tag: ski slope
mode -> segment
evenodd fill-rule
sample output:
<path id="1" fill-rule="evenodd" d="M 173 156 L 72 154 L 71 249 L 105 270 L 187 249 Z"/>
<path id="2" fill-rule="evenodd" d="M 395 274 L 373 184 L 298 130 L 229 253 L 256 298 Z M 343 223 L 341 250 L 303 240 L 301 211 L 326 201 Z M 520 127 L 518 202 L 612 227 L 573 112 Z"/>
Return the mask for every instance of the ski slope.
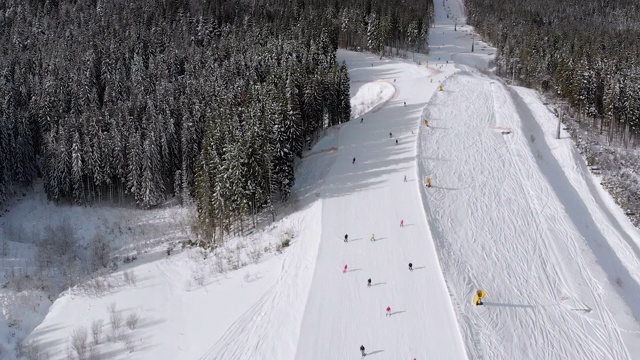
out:
<path id="1" fill-rule="evenodd" d="M 296 359 L 356 358 L 358 343 L 380 358 L 567 359 L 631 359 L 640 357 L 638 315 L 639 235 L 591 175 L 568 139 L 554 140 L 556 120 L 533 91 L 509 87 L 483 73 L 490 69 L 487 57 L 493 50 L 480 42 L 475 44 L 480 54 L 465 53 L 466 27 L 458 26 L 462 34 L 452 30 L 454 19 L 463 19 L 459 2 L 436 11 L 439 21 L 432 35 L 431 71 L 402 63 L 376 64 L 373 59 L 348 61 L 354 83 L 364 82 L 366 62 L 397 88 L 393 99 L 364 116 L 364 122 L 346 125 L 341 131 L 341 155 L 327 178 L 322 219 L 322 238 L 296 355 Z M 470 304 L 477 288 L 490 293 L 482 308 Z M 416 279 L 417 272 L 407 273 L 408 261 L 424 266 L 428 277 Z M 385 318 L 384 307 L 399 308 L 407 318 Z M 341 231 L 363 240 L 366 244 L 340 243 Z M 450 316 L 452 306 L 463 338 L 464 352 Z M 370 232 L 382 235 L 384 244 L 367 242 Z M 443 80 L 443 91 L 434 91 L 433 78 Z M 354 267 L 353 272 L 339 273 L 342 262 Z M 420 126 L 417 155 L 411 145 Z M 380 288 L 367 288 L 364 283 L 369 276 Z M 452 295 L 447 299 L 447 287 L 437 272 L 442 270 Z M 423 208 L 417 206 L 416 185 L 422 194 Z M 428 175 L 435 185 L 428 189 L 421 185 Z M 399 146 L 386 135 L 390 132 L 399 139 Z M 417 216 L 425 208 L 427 224 Z M 413 226 L 399 228 L 400 218 Z M 410 184 L 403 183 L 402 174 L 409 174 Z M 430 127 L 421 127 L 422 119 L 428 119 Z M 412 107 L 425 111 L 417 115 Z"/>
<path id="2" fill-rule="evenodd" d="M 532 113 L 525 102 L 540 103 L 534 93 L 510 89 L 491 79 L 460 73 L 452 76 L 446 83 L 446 90 L 435 95 L 426 111 L 431 126 L 420 133 L 420 168 L 433 179 L 434 187 L 425 191 L 425 203 L 432 232 L 436 240 L 447 281 L 451 286 L 454 302 L 459 304 L 460 325 L 466 335 L 467 347 L 472 358 L 500 359 L 527 358 L 562 359 L 632 359 L 638 356 L 638 326 L 633 317 L 639 309 L 632 302 L 639 297 L 636 281 L 616 254 L 615 248 L 623 249 L 624 243 L 620 237 L 630 236 L 616 224 L 608 224 L 607 209 L 586 206 L 584 197 L 598 199 L 602 194 L 593 191 L 593 184 L 581 159 L 561 149 L 569 141 L 554 139 L 555 129 L 552 116 Z M 470 303 L 478 287 L 489 293 L 484 307 L 476 307 Z M 572 183 L 566 171 L 582 174 Z M 636 258 L 628 264 L 638 274 L 638 263 Z M 615 275 L 622 279 L 622 289 L 617 288 Z"/>
<path id="3" fill-rule="evenodd" d="M 47 345 L 50 359 L 65 359 L 70 332 L 79 325 L 89 326 L 93 319 L 108 319 L 107 306 L 116 302 L 124 315 L 137 310 L 142 319 L 139 328 L 125 334 L 137 346 L 133 352 L 120 342 L 100 345 L 104 356 L 115 359 L 360 359 L 359 346 L 365 345 L 368 359 L 640 359 L 640 249 L 640 235 L 591 174 L 567 136 L 555 140 L 557 121 L 533 90 L 507 86 L 491 75 L 491 59 L 496 50 L 481 41 L 464 22 L 463 7 L 459 1 L 435 2 L 436 26 L 430 30 L 430 55 L 416 55 L 415 61 L 380 59 L 377 55 L 338 51 L 339 61 L 346 61 L 351 81 L 352 121 L 330 128 L 297 165 L 295 186 L 289 210 L 275 224 L 255 235 L 265 242 L 275 243 L 283 230 L 293 229 L 296 235 L 291 246 L 281 254 L 267 256 L 257 264 L 224 273 L 196 273 L 205 285 L 195 286 L 194 270 L 209 269 L 216 260 L 197 260 L 189 251 L 137 265 L 138 286 L 120 286 L 102 297 L 79 294 L 60 297 L 31 337 Z M 484 306 L 472 306 L 473 294 L 480 288 L 488 293 Z M 434 183 L 430 189 L 423 185 L 427 175 Z M 475 51 L 470 53 L 473 38 Z"/>
<path id="4" fill-rule="evenodd" d="M 359 356 L 359 345 L 364 345 L 370 355 L 385 359 L 434 358 L 464 359 L 466 355 L 457 323 L 427 224 L 418 190 L 421 182 L 416 176 L 416 137 L 419 129 L 417 120 L 430 95 L 424 84 L 429 72 L 418 68 L 415 64 L 390 63 L 373 63 L 377 70 L 350 74 L 353 83 L 358 84 L 381 72 L 388 72 L 387 85 L 379 87 L 382 94 L 389 83 L 397 89 L 379 110 L 365 114 L 362 124 L 357 117 L 341 128 L 338 144 L 338 154 L 320 192 L 322 197 L 321 238 L 312 284 L 301 327 L 295 359 L 347 359 Z M 349 60 L 349 68 L 370 67 L 371 58 L 355 57 Z M 354 103 L 362 96 L 371 96 L 369 86 L 351 91 L 355 94 Z M 391 317 L 385 314 L 387 306 L 391 307 Z M 372 287 L 367 287 L 367 278 L 372 278 Z M 349 242 L 343 242 L 344 234 L 349 234 Z M 414 272 L 408 269 L 409 262 L 413 262 Z M 346 273 L 342 272 L 345 263 L 349 267 Z M 377 241 L 369 241 L 373 233 Z"/>

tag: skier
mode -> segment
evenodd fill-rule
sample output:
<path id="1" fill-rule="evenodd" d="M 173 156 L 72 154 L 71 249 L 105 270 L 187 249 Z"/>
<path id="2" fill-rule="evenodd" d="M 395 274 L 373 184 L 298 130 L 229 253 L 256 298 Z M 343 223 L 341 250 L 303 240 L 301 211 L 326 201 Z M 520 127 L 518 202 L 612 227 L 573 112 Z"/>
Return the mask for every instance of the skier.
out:
<path id="1" fill-rule="evenodd" d="M 407 182 L 407 178 L 405 174 L 404 177 L 404 182 Z"/>
<path id="2" fill-rule="evenodd" d="M 427 177 L 426 180 L 426 186 L 429 188 L 433 187 L 432 186 L 432 182 L 430 177 Z"/>
<path id="3" fill-rule="evenodd" d="M 413 271 L 412 264 L 413 263 L 409 263 L 408 267 L 409 265 L 409 270 L 412 271 Z"/>
<path id="4" fill-rule="evenodd" d="M 352 164 L 355 164 L 356 160 L 355 156 L 352 161 Z"/>
<path id="5" fill-rule="evenodd" d="M 390 316 L 391 314 L 391 309 L 389 305 L 386 309 L 387 313 L 386 312 L 386 316 Z"/>
<path id="6" fill-rule="evenodd" d="M 347 268 L 348 268 L 347 264 L 344 265 L 343 273 L 346 273 L 347 272 Z"/>
<path id="7" fill-rule="evenodd" d="M 363 119 L 364 120 L 362 117 L 360 123 L 363 123 Z"/>
<path id="8" fill-rule="evenodd" d="M 361 345 L 360 349 L 363 359 L 366 355 L 365 350 L 365 347 L 362 345 Z"/>
<path id="9" fill-rule="evenodd" d="M 395 142 L 397 146 L 398 144 L 398 140 L 396 138 Z"/>
<path id="10" fill-rule="evenodd" d="M 370 241 L 374 242 L 372 241 L 375 241 L 375 237 L 374 234 L 372 234 L 370 240 Z"/>
<path id="11" fill-rule="evenodd" d="M 389 135 L 391 139 L 392 137 L 392 133 L 390 131 Z"/>
<path id="12" fill-rule="evenodd" d="M 367 281 L 367 286 L 370 287 L 371 285 L 371 279 L 370 277 Z"/>
<path id="13" fill-rule="evenodd" d="M 406 107 L 406 102 L 404 102 L 404 106 Z"/>
<path id="14" fill-rule="evenodd" d="M 344 238 L 344 242 L 348 242 L 348 234 L 345 234 Z"/>
<path id="15" fill-rule="evenodd" d="M 400 225 L 400 227 L 403 227 L 404 226 L 404 222 L 405 221 L 401 220 Z"/>

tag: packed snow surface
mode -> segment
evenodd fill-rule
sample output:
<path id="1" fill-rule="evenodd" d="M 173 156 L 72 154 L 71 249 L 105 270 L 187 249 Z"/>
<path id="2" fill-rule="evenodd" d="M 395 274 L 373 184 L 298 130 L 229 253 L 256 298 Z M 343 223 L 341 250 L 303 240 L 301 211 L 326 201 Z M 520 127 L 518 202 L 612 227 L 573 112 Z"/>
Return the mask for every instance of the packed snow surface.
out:
<path id="1" fill-rule="evenodd" d="M 230 271 L 219 264 L 223 251 L 205 259 L 195 248 L 169 256 L 152 252 L 143 263 L 110 276 L 113 288 L 101 294 L 73 289 L 57 300 L 30 338 L 42 343 L 51 359 L 65 359 L 72 330 L 103 318 L 105 334 L 109 332 L 108 305 L 114 303 L 122 316 L 135 312 L 141 316 L 137 328 L 124 330 L 122 338 L 96 346 L 105 359 L 359 359 L 362 344 L 369 359 L 640 359 L 640 235 L 593 177 L 565 133 L 555 139 L 557 120 L 532 90 L 509 86 L 491 75 L 493 50 L 467 27 L 459 1 L 436 2 L 436 26 L 430 30 L 430 56 L 409 54 L 413 61 L 381 59 L 377 55 L 339 51 L 339 60 L 347 63 L 351 79 L 352 121 L 330 128 L 298 164 L 292 201 L 275 222 L 246 238 L 230 239 L 226 255 L 250 247 L 276 245 L 284 236 L 293 235 L 292 245 L 279 254 L 272 251 L 256 263 Z M 487 292 L 483 307 L 471 304 L 475 293 L 479 288 Z M 124 271 L 135 271 L 137 282 L 123 284 Z M 433 186 L 425 187 L 427 176 Z"/>

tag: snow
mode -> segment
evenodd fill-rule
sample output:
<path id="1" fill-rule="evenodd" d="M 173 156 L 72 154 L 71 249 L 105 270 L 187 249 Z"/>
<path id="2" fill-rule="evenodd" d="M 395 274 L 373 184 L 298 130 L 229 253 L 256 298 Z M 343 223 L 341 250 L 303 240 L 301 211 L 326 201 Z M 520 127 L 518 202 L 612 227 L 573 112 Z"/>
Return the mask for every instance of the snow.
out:
<path id="1" fill-rule="evenodd" d="M 374 112 L 378 110 L 382 106 L 390 99 L 392 98 L 395 93 L 395 88 L 392 84 L 379 80 L 377 81 L 364 83 L 357 92 L 355 96 L 351 100 L 352 118 L 357 118 L 369 111 Z"/>
<path id="2" fill-rule="evenodd" d="M 122 317 L 135 312 L 141 318 L 134 330 L 122 327 L 115 342 L 104 340 L 95 348 L 107 359 L 356 359 L 362 344 L 372 359 L 640 359 L 640 285 L 640 235 L 591 174 L 569 138 L 555 139 L 557 121 L 533 90 L 507 86 L 491 74 L 493 50 L 464 21 L 462 3 L 451 0 L 436 4 L 436 26 L 430 31 L 430 55 L 414 54 L 414 61 L 380 59 L 377 55 L 339 51 L 339 61 L 346 61 L 351 79 L 352 121 L 330 128 L 296 166 L 296 185 L 287 208 L 280 209 L 277 221 L 245 237 L 227 239 L 227 247 L 205 257 L 199 249 L 180 250 L 169 256 L 153 245 L 188 238 L 189 212 L 173 208 L 144 212 L 114 208 L 53 207 L 43 201 L 14 206 L 3 219 L 4 237 L 17 243 L 29 243 L 14 236 L 67 217 L 86 241 L 97 227 L 121 243 L 146 244 L 143 258 L 102 279 L 106 291 L 87 286 L 71 289 L 56 300 L 29 339 L 38 341 L 51 359 L 66 359 L 70 335 L 79 326 L 90 328 L 92 321 L 102 319 L 105 335 L 110 333 L 108 306 L 114 303 Z M 472 299 L 478 288 L 487 292 L 484 306 L 473 306 Z M 249 250 L 268 248 L 256 264 L 248 260 Z M 293 243 L 279 254 L 272 249 L 289 235 Z M 432 188 L 423 186 L 426 176 L 432 178 Z M 24 245 L 23 254 L 28 254 L 31 245 Z"/>
<path id="3" fill-rule="evenodd" d="M 608 218 L 599 214 L 607 209 L 594 206 L 591 211 L 585 204 L 587 197 L 600 197 L 587 188 L 588 171 L 569 142 L 554 139 L 556 121 L 541 107 L 535 116 L 527 103 L 543 106 L 534 93 L 509 88 L 490 78 L 460 73 L 450 77 L 446 84 L 446 91 L 435 95 L 426 112 L 431 120 L 430 127 L 421 132 L 420 147 L 422 169 L 434 180 L 434 187 L 426 190 L 424 195 L 429 221 L 440 252 L 442 265 L 455 303 L 459 303 L 459 320 L 472 358 L 506 359 L 519 357 L 524 353 L 547 359 L 582 358 L 632 358 L 637 352 L 638 326 L 633 317 L 637 308 L 631 300 L 640 293 L 636 291 L 637 281 L 629 279 L 629 271 L 617 257 L 614 250 L 624 244 L 607 243 L 617 236 L 631 236 L 610 224 Z M 484 307 L 476 308 L 470 301 L 478 287 L 489 293 Z M 622 277 L 623 289 L 615 284 L 616 275 Z M 504 135 L 495 128 L 512 130 Z M 579 180 L 572 184 L 566 173 Z M 637 267 L 637 257 L 627 265 Z M 474 341 L 480 335 L 483 341 Z"/>

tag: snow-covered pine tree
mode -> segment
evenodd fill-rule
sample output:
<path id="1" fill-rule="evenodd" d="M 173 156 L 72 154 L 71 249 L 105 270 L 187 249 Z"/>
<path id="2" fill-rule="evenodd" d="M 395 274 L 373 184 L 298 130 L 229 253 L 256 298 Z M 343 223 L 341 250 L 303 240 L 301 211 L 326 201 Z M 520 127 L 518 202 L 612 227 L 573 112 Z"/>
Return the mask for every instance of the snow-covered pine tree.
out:
<path id="1" fill-rule="evenodd" d="M 8 121 L 5 115 L 4 109 L 0 104 L 0 204 L 3 204 L 6 199 L 9 182 L 9 154 L 10 148 L 9 146 Z M 0 90 L 0 94 L 2 94 L 2 90 Z"/>
<path id="2" fill-rule="evenodd" d="M 350 92 L 350 81 L 347 68 L 344 62 L 340 67 L 339 74 L 340 72 L 340 77 L 339 90 L 340 88 L 339 96 L 340 114 L 341 122 L 348 122 L 351 118 Z"/>
<path id="3" fill-rule="evenodd" d="M 72 146 L 71 152 L 72 152 L 72 172 L 71 180 L 72 184 L 73 199 L 76 204 L 81 204 L 85 202 L 84 195 L 83 177 L 82 175 L 83 169 L 81 151 L 80 137 L 77 131 L 74 131 L 73 135 Z"/>
<path id="4" fill-rule="evenodd" d="M 378 52 L 381 46 L 380 29 L 379 19 L 376 13 L 370 13 L 367 21 L 368 25 L 367 32 L 367 46 L 370 51 L 374 52 Z"/>
<path id="5" fill-rule="evenodd" d="M 303 131 L 302 118 L 301 114 L 297 87 L 292 79 L 292 75 L 288 75 L 287 78 L 285 90 L 286 102 L 286 107 L 285 122 L 284 126 L 287 132 L 287 137 L 289 140 L 289 147 L 292 153 L 300 157 L 302 156 L 302 151 L 304 139 L 302 135 Z"/>
<path id="6" fill-rule="evenodd" d="M 140 196 L 142 189 L 141 181 L 142 173 L 142 167 L 143 147 L 139 132 L 132 129 L 132 130 L 128 137 L 127 144 L 127 187 L 127 192 L 132 195 L 137 202 L 139 202 L 141 197 Z"/>
<path id="7" fill-rule="evenodd" d="M 140 184 L 140 189 L 138 197 L 138 204 L 143 208 L 149 208 L 158 204 L 163 201 L 165 192 L 163 180 L 161 174 L 160 157 L 159 150 L 154 137 L 153 133 L 149 133 L 144 141 L 142 157 L 142 176 Z"/>
<path id="8" fill-rule="evenodd" d="M 207 239 L 212 239 L 215 231 L 217 217 L 215 215 L 211 200 L 212 194 L 211 188 L 213 179 L 210 176 L 209 164 L 210 160 L 208 158 L 209 154 L 207 151 L 208 147 L 206 145 L 198 159 L 195 183 L 195 196 L 198 219 L 198 223 L 199 235 Z"/>
<path id="9" fill-rule="evenodd" d="M 224 150 L 223 163 L 220 173 L 225 180 L 223 184 L 225 188 L 225 192 L 230 215 L 233 219 L 239 223 L 240 227 L 240 234 L 244 233 L 243 219 L 249 208 L 247 200 L 245 196 L 246 174 L 244 166 L 246 162 L 245 157 L 245 153 L 242 148 L 242 143 L 236 142 L 227 145 Z"/>

